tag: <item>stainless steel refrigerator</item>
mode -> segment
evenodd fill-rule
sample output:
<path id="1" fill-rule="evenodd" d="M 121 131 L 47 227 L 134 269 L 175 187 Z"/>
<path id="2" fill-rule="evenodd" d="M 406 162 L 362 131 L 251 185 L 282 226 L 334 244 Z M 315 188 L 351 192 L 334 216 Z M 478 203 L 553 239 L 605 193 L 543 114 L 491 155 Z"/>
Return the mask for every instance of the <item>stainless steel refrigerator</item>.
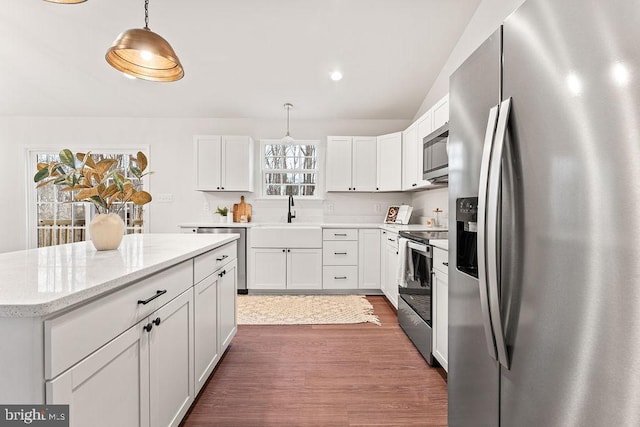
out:
<path id="1" fill-rule="evenodd" d="M 449 184 L 450 204 L 449 345 L 449 426 L 460 426 L 640 426 L 640 24 L 640 3 L 630 0 L 527 0 L 450 78 Z M 461 267 L 475 262 L 477 269 Z"/>

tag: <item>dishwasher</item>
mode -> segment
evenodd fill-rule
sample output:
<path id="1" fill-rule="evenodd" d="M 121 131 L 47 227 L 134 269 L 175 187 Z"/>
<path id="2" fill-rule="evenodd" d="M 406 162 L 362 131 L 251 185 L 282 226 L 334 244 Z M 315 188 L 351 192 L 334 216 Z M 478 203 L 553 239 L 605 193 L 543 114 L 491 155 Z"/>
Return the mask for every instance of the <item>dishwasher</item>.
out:
<path id="1" fill-rule="evenodd" d="M 246 233 L 247 229 L 243 227 L 197 227 L 197 233 L 222 234 L 239 234 L 240 236 L 239 240 L 237 240 L 237 248 L 238 252 L 237 256 L 238 266 L 238 278 L 237 276 L 238 294 L 248 294 L 247 286 L 246 263 Z"/>

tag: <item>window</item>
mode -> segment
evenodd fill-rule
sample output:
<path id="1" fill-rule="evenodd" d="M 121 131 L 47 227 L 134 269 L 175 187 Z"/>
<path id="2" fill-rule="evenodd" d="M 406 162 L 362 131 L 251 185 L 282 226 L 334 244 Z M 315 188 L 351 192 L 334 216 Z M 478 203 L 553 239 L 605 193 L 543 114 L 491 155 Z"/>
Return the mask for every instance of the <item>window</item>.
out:
<path id="1" fill-rule="evenodd" d="M 285 196 L 289 195 L 307 197 L 317 196 L 318 186 L 318 162 L 319 141 L 296 141 L 292 143 L 283 143 L 275 139 L 274 141 L 261 141 L 261 151 L 263 159 L 262 170 L 263 195 L 268 197 L 273 196 Z"/>
<path id="2" fill-rule="evenodd" d="M 74 201 L 74 192 L 61 191 L 60 187 L 52 184 L 37 188 L 34 184 L 29 194 L 30 218 L 28 239 L 31 247 L 41 247 L 87 240 L 87 227 L 96 211 L 91 203 Z M 116 202 L 112 205 L 110 210 L 114 212 L 122 207 L 119 213 L 125 224 L 125 234 L 142 233 L 144 229 L 144 222 L 145 213 L 142 206 L 136 206 L 129 202 L 123 206 Z M 91 150 L 91 154 L 96 162 L 106 158 L 113 158 L 119 161 L 117 167 L 122 169 L 128 173 L 130 157 L 136 155 L 137 151 L 148 151 L 146 150 Z M 58 152 L 40 150 L 30 152 L 29 159 L 29 182 L 33 182 L 32 178 L 36 171 L 36 165 L 43 162 L 60 161 Z M 126 175 L 132 184 L 142 189 L 146 188 L 146 177 L 141 182 L 134 177 Z"/>

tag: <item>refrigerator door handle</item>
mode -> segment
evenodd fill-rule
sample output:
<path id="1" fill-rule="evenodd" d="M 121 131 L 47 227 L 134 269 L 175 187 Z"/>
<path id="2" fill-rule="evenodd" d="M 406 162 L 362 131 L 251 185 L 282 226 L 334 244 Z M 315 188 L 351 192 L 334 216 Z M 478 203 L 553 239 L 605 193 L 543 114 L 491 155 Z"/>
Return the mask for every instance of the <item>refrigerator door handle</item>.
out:
<path id="1" fill-rule="evenodd" d="M 498 263 L 499 257 L 498 227 L 499 223 L 498 213 L 499 205 L 499 196 L 501 181 L 501 165 L 511 104 L 511 97 L 501 102 L 500 106 L 493 153 L 491 159 L 488 187 L 487 222 L 487 270 L 488 276 L 490 312 L 491 316 L 499 362 L 504 368 L 509 369 L 509 358 L 507 353 L 505 337 L 500 308 Z"/>
<path id="2" fill-rule="evenodd" d="M 495 134 L 498 115 L 498 104 L 490 109 L 485 136 L 483 150 L 480 174 L 478 205 L 478 212 L 477 233 L 478 245 L 477 249 L 478 255 L 478 266 L 479 290 L 483 323 L 488 353 L 494 360 L 498 360 L 495 345 L 494 331 L 491 322 L 491 318 L 489 306 L 486 261 L 486 223 L 487 189 L 489 174 L 489 169 Z"/>

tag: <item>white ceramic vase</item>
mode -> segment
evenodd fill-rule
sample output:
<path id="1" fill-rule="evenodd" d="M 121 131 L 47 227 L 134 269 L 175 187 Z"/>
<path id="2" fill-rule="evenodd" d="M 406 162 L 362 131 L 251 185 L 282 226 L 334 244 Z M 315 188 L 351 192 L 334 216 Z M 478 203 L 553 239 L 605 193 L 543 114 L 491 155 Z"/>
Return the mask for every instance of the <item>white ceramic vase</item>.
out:
<path id="1" fill-rule="evenodd" d="M 98 251 L 107 250 L 114 250 L 118 248 L 123 237 L 124 229 L 124 224 L 121 217 L 113 212 L 108 214 L 99 214 L 94 217 L 89 226 L 92 243 Z"/>

